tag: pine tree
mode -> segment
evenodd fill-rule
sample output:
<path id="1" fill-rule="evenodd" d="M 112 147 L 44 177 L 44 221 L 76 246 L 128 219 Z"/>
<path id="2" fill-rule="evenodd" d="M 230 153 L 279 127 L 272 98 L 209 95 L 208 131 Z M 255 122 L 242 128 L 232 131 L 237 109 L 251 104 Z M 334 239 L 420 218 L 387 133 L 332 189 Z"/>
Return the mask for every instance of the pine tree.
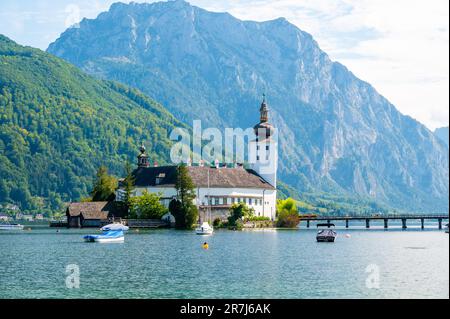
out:
<path id="1" fill-rule="evenodd" d="M 181 201 L 182 205 L 185 205 L 193 202 L 196 197 L 195 192 L 195 186 L 189 174 L 187 167 L 184 165 L 180 165 L 177 169 L 177 178 L 176 182 L 175 187 L 177 191 L 177 198 Z"/>
<path id="2" fill-rule="evenodd" d="M 133 169 L 131 164 L 127 161 L 125 165 L 125 176 L 126 176 L 123 182 L 125 194 L 124 198 L 124 202 L 128 209 L 130 206 L 130 202 L 135 186 L 135 178 L 133 174 Z"/>
<path id="3" fill-rule="evenodd" d="M 176 220 L 176 227 L 180 229 L 192 229 L 197 221 L 198 219 L 198 211 L 197 207 L 194 202 L 196 197 L 195 192 L 195 186 L 189 174 L 187 167 L 181 164 L 177 169 L 177 178 L 176 182 L 175 187 L 177 191 L 177 199 L 171 203 L 170 208 L 171 213 L 173 214 Z"/>
<path id="4" fill-rule="evenodd" d="M 98 169 L 94 183 L 93 189 L 91 193 L 92 201 L 110 201 L 114 200 L 115 196 L 115 190 L 117 189 L 118 183 L 117 179 L 115 177 L 108 175 L 108 169 L 104 166 L 102 166 Z"/>

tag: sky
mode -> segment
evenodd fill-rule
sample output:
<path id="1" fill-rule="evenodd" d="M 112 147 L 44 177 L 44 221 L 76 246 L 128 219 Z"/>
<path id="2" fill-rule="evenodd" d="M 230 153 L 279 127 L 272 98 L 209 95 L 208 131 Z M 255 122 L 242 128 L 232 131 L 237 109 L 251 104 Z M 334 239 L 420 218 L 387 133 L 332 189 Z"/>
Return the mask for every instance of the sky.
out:
<path id="1" fill-rule="evenodd" d="M 391 101 L 403 114 L 407 114 L 421 122 L 431 129 L 449 125 L 449 0 L 227 0 L 190 0 L 189 3 L 211 11 L 228 12 L 240 19 L 262 21 L 283 17 L 304 31 L 311 33 L 321 47 L 332 59 L 345 65 L 358 77 L 372 84 L 380 93 Z M 0 32 L 21 44 L 45 49 L 67 28 L 85 17 L 94 18 L 101 12 L 107 10 L 114 0 L 0 0 Z M 134 2 L 155 2 L 150 0 Z"/>

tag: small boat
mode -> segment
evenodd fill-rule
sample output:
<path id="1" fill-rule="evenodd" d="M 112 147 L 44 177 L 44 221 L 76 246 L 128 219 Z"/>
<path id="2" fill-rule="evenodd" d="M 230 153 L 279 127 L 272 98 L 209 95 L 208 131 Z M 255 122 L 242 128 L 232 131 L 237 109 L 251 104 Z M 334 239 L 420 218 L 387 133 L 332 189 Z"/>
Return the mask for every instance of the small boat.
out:
<path id="1" fill-rule="evenodd" d="M 335 225 L 334 224 L 330 224 L 326 223 L 328 224 L 319 224 L 318 223 L 317 228 L 324 227 L 328 227 L 325 229 L 319 229 L 317 234 L 316 238 L 318 242 L 334 242 L 337 236 L 337 232 L 333 229 L 330 228 L 333 227 L 334 229 Z"/>
<path id="2" fill-rule="evenodd" d="M 449 233 L 449 224 L 446 224 L 445 229 L 445 233 Z"/>
<path id="3" fill-rule="evenodd" d="M 212 235 L 214 230 L 212 226 L 210 226 L 208 222 L 203 222 L 200 226 L 196 228 L 196 234 L 199 235 Z"/>
<path id="4" fill-rule="evenodd" d="M 203 223 L 196 228 L 196 234 L 199 235 L 212 235 L 214 231 L 214 228 L 210 225 L 208 221 L 204 221 Z M 210 178 L 209 169 L 208 172 L 207 178 L 208 184 L 208 198 L 207 215 L 204 220 L 208 220 L 211 221 L 212 215 L 211 211 L 210 196 Z"/>
<path id="5" fill-rule="evenodd" d="M 110 231 L 105 231 L 101 234 L 97 235 L 87 235 L 83 237 L 86 242 L 110 243 L 120 243 L 124 242 L 124 232 L 121 230 L 108 230 Z"/>
<path id="6" fill-rule="evenodd" d="M 127 231 L 129 230 L 129 227 L 121 224 L 119 223 L 114 223 L 112 224 L 106 225 L 101 228 L 102 231 L 118 230 Z"/>
<path id="7" fill-rule="evenodd" d="M 24 228 L 24 226 L 19 224 L 0 224 L 0 230 L 23 230 Z"/>

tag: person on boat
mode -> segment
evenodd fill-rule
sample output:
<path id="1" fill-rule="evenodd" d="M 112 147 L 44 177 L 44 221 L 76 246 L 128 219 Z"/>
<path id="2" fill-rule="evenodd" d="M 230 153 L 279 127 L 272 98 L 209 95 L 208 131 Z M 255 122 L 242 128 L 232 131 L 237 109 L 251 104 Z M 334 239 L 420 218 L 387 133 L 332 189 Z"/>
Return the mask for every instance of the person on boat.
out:
<path id="1" fill-rule="evenodd" d="M 205 242 L 202 247 L 204 248 L 202 249 L 208 250 L 209 248 L 209 244 L 206 242 Z"/>

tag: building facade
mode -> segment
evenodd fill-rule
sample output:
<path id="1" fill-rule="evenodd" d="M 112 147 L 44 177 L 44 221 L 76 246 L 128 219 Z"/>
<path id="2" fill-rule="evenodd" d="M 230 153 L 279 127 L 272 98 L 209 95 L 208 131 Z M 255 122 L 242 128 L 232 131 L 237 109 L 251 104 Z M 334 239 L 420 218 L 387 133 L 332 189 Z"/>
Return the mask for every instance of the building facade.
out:
<path id="1" fill-rule="evenodd" d="M 234 203 L 244 202 L 255 211 L 255 215 L 267 217 L 272 220 L 276 219 L 277 179 L 277 167 L 278 155 L 277 144 L 273 136 L 275 129 L 268 121 L 268 107 L 264 97 L 260 110 L 260 121 L 254 128 L 256 139 L 250 142 L 249 149 L 250 168 L 246 170 L 242 164 L 232 168 L 219 165 L 210 166 L 206 165 L 196 166 L 187 166 L 189 174 L 196 187 L 196 204 L 199 209 L 201 219 L 210 208 L 213 219 L 218 217 L 224 219 L 229 216 L 229 210 Z M 145 147 L 141 146 L 138 158 L 138 167 L 133 173 L 135 180 L 135 187 L 133 196 L 141 196 L 145 191 L 160 194 L 162 203 L 167 207 L 176 196 L 175 184 L 177 176 L 177 166 L 150 167 L 149 160 Z M 123 187 L 119 187 L 116 193 L 116 200 L 122 201 L 125 195 Z"/>
<path id="2" fill-rule="evenodd" d="M 126 213 L 118 202 L 108 202 L 104 201 L 102 202 L 78 202 L 70 203 L 66 210 L 67 224 L 67 228 L 78 228 L 93 227 L 97 228 L 115 220 L 115 218 L 122 218 Z"/>
<path id="3" fill-rule="evenodd" d="M 6 222 L 10 220 L 9 216 L 7 214 L 3 213 L 0 212 L 0 221 L 2 221 Z"/>

